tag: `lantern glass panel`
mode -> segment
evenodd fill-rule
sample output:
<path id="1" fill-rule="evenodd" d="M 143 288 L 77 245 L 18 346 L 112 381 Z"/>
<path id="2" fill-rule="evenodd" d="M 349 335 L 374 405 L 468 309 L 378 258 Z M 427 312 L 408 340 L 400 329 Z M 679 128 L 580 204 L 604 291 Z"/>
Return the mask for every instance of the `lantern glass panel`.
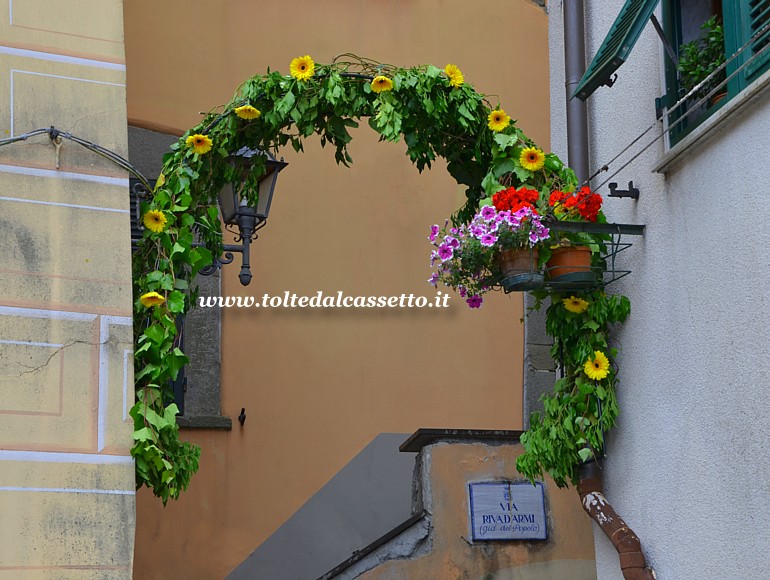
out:
<path id="1" fill-rule="evenodd" d="M 228 158 L 229 163 L 238 170 L 241 178 L 236 178 L 236 183 L 227 183 L 220 192 L 219 197 L 223 221 L 229 224 L 235 224 L 240 207 L 247 207 L 246 200 L 242 198 L 241 191 L 250 171 L 252 166 L 251 159 L 254 155 L 266 155 L 257 151 L 245 148 Z M 268 154 L 265 161 L 265 173 L 259 181 L 257 205 L 255 209 L 256 215 L 260 221 L 265 221 L 269 213 L 278 173 L 288 164 L 275 158 Z"/>

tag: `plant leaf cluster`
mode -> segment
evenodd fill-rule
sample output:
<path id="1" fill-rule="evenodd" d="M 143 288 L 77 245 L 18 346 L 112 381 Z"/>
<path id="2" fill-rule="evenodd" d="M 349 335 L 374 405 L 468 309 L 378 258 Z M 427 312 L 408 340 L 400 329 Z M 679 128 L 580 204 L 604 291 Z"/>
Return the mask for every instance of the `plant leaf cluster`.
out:
<path id="1" fill-rule="evenodd" d="M 680 87 L 683 94 L 688 93 L 702 82 L 726 61 L 723 24 L 714 15 L 701 25 L 701 29 L 704 33 L 703 37 L 683 44 L 679 48 L 679 58 L 677 69 L 680 74 Z M 699 90 L 693 97 L 701 98 L 723 83 L 726 78 L 726 73 L 724 69 Z"/>
<path id="2" fill-rule="evenodd" d="M 534 292 L 537 299 L 534 309 L 540 309 L 544 299 L 551 298 L 546 313 L 546 333 L 555 340 L 550 353 L 564 375 L 555 382 L 554 392 L 541 396 L 545 412 L 531 414 L 529 430 L 520 438 L 526 452 L 517 458 L 517 470 L 532 481 L 544 472 L 549 474 L 559 486 L 577 482 L 577 469 L 580 464 L 592 458 L 604 448 L 604 436 L 614 425 L 619 412 L 616 397 L 617 370 L 614 365 L 615 349 L 610 347 L 608 336 L 614 325 L 624 322 L 630 312 L 630 303 L 627 297 L 620 295 L 609 295 L 599 289 L 569 296 L 553 292 Z M 605 353 L 610 361 L 609 374 L 602 380 L 592 380 L 583 371 L 585 363 L 592 358 L 596 350 Z M 573 296 L 585 300 L 589 305 L 583 313 L 570 312 L 564 305 L 564 299 Z"/>

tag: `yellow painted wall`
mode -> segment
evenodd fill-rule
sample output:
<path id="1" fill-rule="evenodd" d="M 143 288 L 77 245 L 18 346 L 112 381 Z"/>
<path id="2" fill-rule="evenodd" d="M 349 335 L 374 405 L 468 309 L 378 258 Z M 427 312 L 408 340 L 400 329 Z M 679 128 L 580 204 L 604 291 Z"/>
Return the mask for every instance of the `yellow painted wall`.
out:
<path id="1" fill-rule="evenodd" d="M 0 334 L 0 579 L 44 578 L 130 578 L 132 570 L 135 508 L 133 461 L 129 454 L 132 427 L 125 411 L 133 404 L 130 258 L 127 178 L 124 173 L 98 156 L 70 142 L 63 143 L 57 169 L 55 150 L 46 134 L 0 148 Z M 9 2 L 0 13 L 0 137 L 8 138 L 51 125 L 126 155 L 127 148 L 122 10 L 121 0 L 88 0 L 53 4 L 39 0 Z"/>
<path id="2" fill-rule="evenodd" d="M 520 295 L 493 295 L 480 311 L 471 311 L 453 294 L 448 310 L 302 310 L 224 311 L 222 347 L 222 409 L 234 419 L 244 407 L 248 417 L 243 429 L 236 422 L 232 432 L 185 432 L 186 436 L 203 447 L 201 469 L 181 501 L 165 508 L 143 491 L 139 495 L 136 578 L 168 578 L 171 574 L 199 578 L 222 578 L 267 538 L 370 441 L 381 432 L 411 432 L 420 427 L 515 429 L 522 426 L 522 303 Z M 180 0 L 132 0 L 125 5 L 129 121 L 137 126 L 180 133 L 200 120 L 199 112 L 226 102 L 244 79 L 269 68 L 287 73 L 291 58 L 309 53 L 317 62 L 329 62 L 335 55 L 348 52 L 401 66 L 455 63 L 479 92 L 492 94 L 534 140 L 548 148 L 548 63 L 546 17 L 542 8 L 525 0 L 496 0 L 479 5 L 441 0 L 276 3 L 215 0 L 191 4 Z M 404 155 L 404 144 L 377 143 L 376 135 L 366 126 L 354 133 L 352 169 L 336 166 L 331 152 L 309 138 L 305 154 L 283 153 L 290 165 L 280 176 L 269 222 L 253 248 L 253 283 L 244 289 L 237 281 L 238 266 L 224 269 L 223 295 L 251 295 L 345 291 L 346 295 L 436 295 L 428 283 L 428 226 L 442 221 L 461 205 L 462 193 L 439 161 L 433 170 L 420 175 Z"/>

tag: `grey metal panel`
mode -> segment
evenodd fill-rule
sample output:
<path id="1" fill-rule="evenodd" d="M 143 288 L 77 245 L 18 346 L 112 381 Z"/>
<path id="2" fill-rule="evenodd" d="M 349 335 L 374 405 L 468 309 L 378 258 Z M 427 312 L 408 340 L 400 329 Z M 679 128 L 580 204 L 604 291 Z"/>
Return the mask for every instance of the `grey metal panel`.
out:
<path id="1" fill-rule="evenodd" d="M 409 517 L 411 513 L 411 483 L 414 466 L 414 455 L 399 453 L 399 446 L 409 434 L 382 433 L 374 439 L 272 535 L 227 576 L 227 580 L 314 580 Z"/>

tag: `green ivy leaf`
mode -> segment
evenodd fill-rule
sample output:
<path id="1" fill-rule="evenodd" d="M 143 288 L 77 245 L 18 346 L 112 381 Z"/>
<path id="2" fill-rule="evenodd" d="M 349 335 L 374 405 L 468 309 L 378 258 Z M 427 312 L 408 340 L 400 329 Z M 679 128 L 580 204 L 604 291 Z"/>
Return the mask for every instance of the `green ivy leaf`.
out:
<path id="1" fill-rule="evenodd" d="M 149 408 L 144 413 L 144 419 L 154 427 L 158 431 L 162 430 L 168 426 L 168 423 L 165 418 L 156 413 L 153 409 Z"/>
<path id="2" fill-rule="evenodd" d="M 153 441 L 153 431 L 145 426 L 144 428 L 134 431 L 133 436 L 134 440 L 139 441 Z"/>
<path id="3" fill-rule="evenodd" d="M 161 325 L 156 323 L 152 325 L 145 329 L 144 333 L 153 343 L 157 344 L 161 344 L 164 340 L 166 336 L 166 331 Z"/>
<path id="4" fill-rule="evenodd" d="M 585 462 L 586 461 L 593 457 L 593 453 L 590 448 L 583 448 L 579 450 L 578 449 L 578 454 L 581 460 Z"/>
<path id="5" fill-rule="evenodd" d="M 504 190 L 506 187 L 499 183 L 499 182 L 492 172 L 491 172 L 486 175 L 482 181 L 481 185 L 489 198 L 499 191 Z"/>
<path id="6" fill-rule="evenodd" d="M 293 106 L 296 100 L 294 94 L 290 91 L 288 91 L 281 100 L 276 103 L 275 108 L 276 112 L 282 117 L 285 117 L 286 115 Z"/>
<path id="7" fill-rule="evenodd" d="M 496 161 L 493 167 L 494 175 L 498 178 L 508 173 L 515 172 L 516 170 L 516 166 L 513 160 L 505 158 Z"/>
<path id="8" fill-rule="evenodd" d="M 185 297 L 183 293 L 178 290 L 173 290 L 169 295 L 167 299 L 168 306 L 170 311 L 174 313 L 180 313 L 184 311 L 185 305 Z"/>
<path id="9" fill-rule="evenodd" d="M 522 183 L 526 183 L 533 177 L 533 173 L 527 170 L 522 167 L 516 161 L 513 171 L 521 181 Z"/>
<path id="10" fill-rule="evenodd" d="M 494 136 L 494 142 L 499 146 L 501 150 L 505 150 L 509 147 L 518 144 L 518 138 L 516 135 L 512 135 L 503 133 L 496 133 Z"/>

